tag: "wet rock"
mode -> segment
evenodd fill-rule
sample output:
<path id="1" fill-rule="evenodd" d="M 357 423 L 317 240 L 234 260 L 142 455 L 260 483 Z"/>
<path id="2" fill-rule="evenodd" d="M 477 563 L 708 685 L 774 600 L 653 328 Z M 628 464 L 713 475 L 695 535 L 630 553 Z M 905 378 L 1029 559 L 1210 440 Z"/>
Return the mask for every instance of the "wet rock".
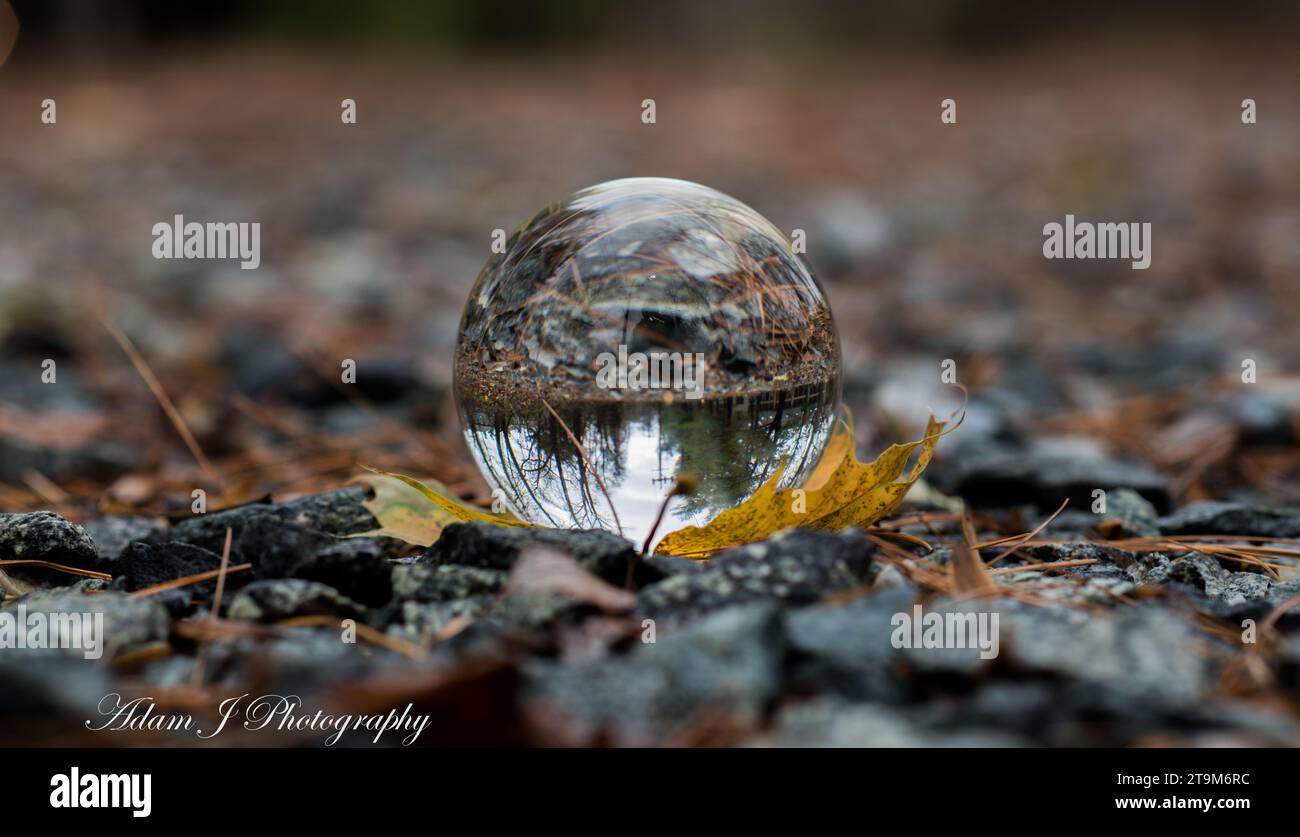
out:
<path id="1" fill-rule="evenodd" d="M 109 566 L 117 561 L 125 552 L 128 546 L 136 542 L 156 543 L 166 539 L 167 523 L 161 519 L 135 516 L 110 516 L 86 522 L 83 527 L 92 540 L 98 557 L 99 568 L 106 572 L 113 572 Z"/>
<path id="2" fill-rule="evenodd" d="M 396 565 L 392 569 L 392 591 L 394 599 L 429 603 L 446 602 L 498 593 L 502 588 L 508 575 L 504 571 L 457 565 L 430 566 L 423 564 Z"/>
<path id="3" fill-rule="evenodd" d="M 197 516 L 174 524 L 171 539 L 190 543 L 220 554 L 227 527 L 232 528 L 236 541 L 246 526 L 254 520 L 269 519 L 310 529 L 329 535 L 341 537 L 379 529 L 378 521 L 362 504 L 367 498 L 366 488 L 352 486 L 340 490 L 306 496 L 278 504 L 256 503 Z M 253 560 L 240 554 L 241 561 Z"/>
<path id="4" fill-rule="evenodd" d="M 447 526 L 438 541 L 424 553 L 423 560 L 435 566 L 457 565 L 499 570 L 509 570 L 525 547 L 534 546 L 550 547 L 568 554 L 587 570 L 613 584 L 621 585 L 625 582 L 630 561 L 635 563 L 635 580 L 642 585 L 662 579 L 661 573 L 650 565 L 639 560 L 631 542 L 603 530 L 564 530 L 499 526 L 482 522 L 467 522 Z"/>
<path id="5" fill-rule="evenodd" d="M 1162 533 L 1168 535 L 1231 535 L 1290 538 L 1300 537 L 1300 508 L 1276 508 L 1232 502 L 1205 501 L 1188 505 L 1161 519 L 1160 526 Z"/>
<path id="6" fill-rule="evenodd" d="M 0 513 L 0 560 L 42 560 L 80 568 L 91 568 L 97 560 L 94 544 L 83 528 L 52 512 L 40 511 L 28 513 Z"/>
<path id="7" fill-rule="evenodd" d="M 1077 503 L 1087 503 L 1096 488 L 1111 492 L 1121 488 L 1132 489 L 1161 510 L 1169 507 L 1168 485 L 1165 478 L 1140 462 L 1114 459 L 1097 446 L 1077 440 L 1047 439 L 1032 443 L 1027 449 L 1012 447 L 963 448 L 964 454 L 933 475 L 935 482 L 950 493 L 956 494 L 981 507 L 1005 507 L 1031 503 L 1041 511 L 1052 511 L 1068 498 Z"/>
<path id="8" fill-rule="evenodd" d="M 791 530 L 767 540 L 723 552 L 714 557 L 703 570 L 675 575 L 640 590 L 635 611 L 637 618 L 651 617 L 677 624 L 737 603 L 767 600 L 779 601 L 794 605 L 810 604 L 833 594 L 869 583 L 878 569 L 871 558 L 875 547 L 861 533 L 851 530 L 838 534 L 813 530 Z"/>
<path id="9" fill-rule="evenodd" d="M 239 592 L 229 604 L 228 618 L 268 622 L 299 616 L 325 615 L 345 619 L 364 619 L 366 609 L 325 584 L 301 579 L 273 579 L 252 582 Z"/>
<path id="10" fill-rule="evenodd" d="M 567 742 L 594 741 L 603 731 L 616 743 L 643 743 L 686 732 L 705 713 L 723 716 L 729 726 L 755 726 L 781 689 L 782 662 L 785 653 L 780 606 L 771 602 L 732 607 L 710 615 L 679 632 L 658 634 L 657 643 L 640 645 L 627 655 L 570 665 L 537 661 L 526 664 L 526 702 L 539 719 L 563 718 L 563 723 L 546 724 L 547 734 Z"/>

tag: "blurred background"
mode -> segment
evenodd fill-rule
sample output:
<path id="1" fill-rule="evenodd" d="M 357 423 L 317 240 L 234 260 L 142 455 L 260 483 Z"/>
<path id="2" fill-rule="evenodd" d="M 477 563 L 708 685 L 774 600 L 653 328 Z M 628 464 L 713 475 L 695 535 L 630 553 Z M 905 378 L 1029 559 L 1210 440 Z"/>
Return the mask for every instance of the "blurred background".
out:
<path id="1" fill-rule="evenodd" d="M 1300 8 L 1289 2 L 1190 3 L 894 2 L 440 2 L 87 2 L 12 2 L 21 27 L 0 77 L 0 509 L 54 508 L 77 520 L 98 511 L 187 511 L 193 485 L 206 485 L 222 505 L 319 489 L 348 478 L 357 462 L 441 479 L 467 499 L 487 494 L 464 449 L 448 394 L 459 313 L 497 227 L 510 231 L 542 207 L 587 184 L 638 174 L 696 179 L 745 201 L 785 230 L 805 230 L 810 261 L 828 289 L 845 351 L 846 389 L 865 452 L 918 433 L 929 409 L 947 412 L 961 399 L 939 376 L 948 358 L 971 393 L 969 420 L 930 472 L 943 489 L 963 492 L 956 466 L 965 452 L 1047 436 L 1085 440 L 1077 455 L 1136 458 L 1166 478 L 1174 501 L 1225 496 L 1298 503 L 1300 371 L 1295 324 L 1300 314 L 1300 105 L 1295 96 Z M 1152 267 L 1134 272 L 1126 261 L 1045 261 L 1042 228 L 1070 212 L 1083 220 L 1152 223 Z M 153 259 L 151 227 L 179 213 L 188 220 L 260 222 L 262 265 Z M 128 336 L 212 461 L 203 473 L 104 322 Z M 357 387 L 338 385 L 343 359 L 357 360 Z M 957 124 L 940 123 L 940 101 L 956 100 Z M 1242 99 L 1257 101 L 1258 124 L 1242 124 Z M 340 122 L 342 99 L 357 101 L 357 124 Z M 1258 384 L 1242 386 L 1242 360 L 1256 361 Z M 41 123 L 43 100 L 56 101 L 57 124 Z M 57 363 L 57 385 L 41 382 L 44 360 Z M 656 100 L 656 124 L 641 122 L 645 98 Z"/>

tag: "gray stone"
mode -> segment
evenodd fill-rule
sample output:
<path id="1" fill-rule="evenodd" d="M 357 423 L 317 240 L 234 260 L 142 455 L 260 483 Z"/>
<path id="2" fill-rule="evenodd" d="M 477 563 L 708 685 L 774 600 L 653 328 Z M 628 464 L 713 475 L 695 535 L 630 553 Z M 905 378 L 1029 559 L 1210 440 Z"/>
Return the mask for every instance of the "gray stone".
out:
<path id="1" fill-rule="evenodd" d="M 1145 498 L 1130 488 L 1120 488 L 1108 493 L 1106 497 L 1107 507 L 1104 519 L 1117 520 L 1122 524 L 1123 534 L 1132 537 L 1153 537 L 1161 534 L 1156 508 Z"/>
<path id="2" fill-rule="evenodd" d="M 196 516 L 175 524 L 171 534 L 171 539 L 196 545 L 217 553 L 221 552 L 227 527 L 232 528 L 236 542 L 246 525 L 254 519 L 267 518 L 340 537 L 379 529 L 379 523 L 362 504 L 367 498 L 366 489 L 358 485 L 329 492 L 306 496 L 279 504 L 255 503 Z"/>
<path id="3" fill-rule="evenodd" d="M 1034 442 L 1026 448 L 1011 446 L 986 446 L 978 448 L 962 448 L 963 455 L 928 476 L 950 493 L 956 494 L 981 507 L 1006 507 L 1032 503 L 1040 510 L 1052 511 L 1068 498 L 1075 503 L 1087 505 L 1095 488 L 1110 493 L 1117 489 L 1128 488 L 1143 496 L 1158 509 L 1168 508 L 1169 499 L 1167 480 L 1148 466 L 1138 461 L 1116 459 L 1094 445 L 1063 439 L 1046 439 Z"/>
<path id="4" fill-rule="evenodd" d="M 101 566 L 105 571 L 113 572 L 109 566 L 120 558 L 131 544 L 137 542 L 156 543 L 166 539 L 167 525 L 163 519 L 134 516 L 109 516 L 87 522 L 83 527 L 92 540 Z"/>
<path id="5" fill-rule="evenodd" d="M 385 630 L 389 635 L 416 643 L 421 643 L 435 636 L 453 620 L 464 617 L 476 619 L 483 615 L 493 603 L 494 596 L 475 596 L 453 600 L 429 603 L 418 601 L 403 601 L 396 605 L 388 616 Z"/>
<path id="6" fill-rule="evenodd" d="M 85 594 L 64 589 L 56 589 L 30 593 L 4 606 L 0 611 L 16 615 L 18 605 L 24 606 L 27 614 L 102 614 L 103 659 L 110 659 L 116 652 L 166 639 L 170 628 L 170 620 L 165 609 L 150 598 L 132 598 L 117 592 Z M 84 657 L 82 650 L 70 648 L 27 649 L 30 654 Z M 0 650 L 0 656 L 17 656 L 23 653 L 16 649 Z"/>
<path id="7" fill-rule="evenodd" d="M 685 730 L 704 713 L 722 713 L 729 725 L 752 726 L 757 724 L 781 689 L 782 661 L 785 653 L 780 606 L 773 603 L 757 603 L 721 610 L 676 633 L 659 632 L 656 643 L 639 645 L 628 655 L 569 665 L 537 661 L 524 665 L 528 681 L 526 700 L 531 709 L 545 717 L 558 712 L 565 718 L 565 740 L 592 741 L 603 732 L 619 744 L 649 743 Z"/>
<path id="8" fill-rule="evenodd" d="M 423 560 L 435 566 L 456 565 L 498 570 L 509 570 L 525 547 L 544 546 L 554 548 L 571 556 L 584 568 L 608 582 L 621 586 L 625 582 L 630 562 L 635 566 L 635 580 L 643 585 L 661 579 L 662 574 L 637 558 L 636 550 L 630 542 L 612 533 L 601 530 L 564 530 L 528 527 L 506 527 L 475 521 L 450 525 L 444 529 L 439 540 L 424 553 Z"/>
<path id="9" fill-rule="evenodd" d="M 1167 535 L 1234 535 L 1264 537 L 1295 538 L 1300 537 L 1300 509 L 1265 507 L 1233 502 L 1203 501 L 1186 506 L 1160 520 L 1161 532 Z"/>
<path id="10" fill-rule="evenodd" d="M 228 618 L 267 622 L 299 616 L 323 615 L 341 618 L 362 619 L 365 615 L 365 608 L 325 584 L 301 579 L 276 579 L 255 581 L 239 591 L 229 605 Z"/>
<path id="11" fill-rule="evenodd" d="M 0 513 L 0 560 L 42 560 L 80 568 L 91 568 L 97 560 L 94 543 L 83 528 L 52 512 L 39 511 L 27 513 Z"/>
<path id="12" fill-rule="evenodd" d="M 791 678 L 796 689 L 841 695 L 849 699 L 896 701 L 902 698 L 906 685 L 898 675 L 898 650 L 890 643 L 894 628 L 891 621 L 897 613 L 908 612 L 921 593 L 909 585 L 897 585 L 856 598 L 845 604 L 832 607 L 805 607 L 791 612 L 786 619 L 786 634 L 791 653 Z"/>
<path id="13" fill-rule="evenodd" d="M 946 731 L 928 729 L 916 723 L 901 710 L 874 704 L 844 702 L 824 699 L 799 704 L 783 709 L 776 720 L 774 731 L 760 742 L 771 746 L 809 748 L 911 748 L 1020 747 L 1029 744 L 1026 740 L 999 730 L 978 728 Z"/>
<path id="14" fill-rule="evenodd" d="M 392 567 L 392 590 L 394 599 L 430 603 L 445 602 L 497 593 L 502 589 L 508 574 L 504 571 L 457 565 L 432 566 L 425 564 L 405 564 Z"/>
<path id="15" fill-rule="evenodd" d="M 1188 553 L 1176 559 L 1162 553 L 1152 553 L 1144 556 L 1127 570 L 1138 583 L 1153 585 L 1182 584 L 1201 592 L 1210 600 L 1232 606 L 1257 601 L 1266 602 L 1271 599 L 1272 581 L 1261 573 L 1228 570 L 1213 558 L 1196 553 Z"/>
<path id="16" fill-rule="evenodd" d="M 673 623 L 681 623 L 733 604 L 765 600 L 779 601 L 794 605 L 811 604 L 833 594 L 870 583 L 877 569 L 872 557 L 876 547 L 859 532 L 848 530 L 838 534 L 815 530 L 796 529 L 779 534 L 771 539 L 726 551 L 717 555 L 701 571 L 681 573 L 639 590 L 636 612 L 637 618 L 650 617 Z"/>

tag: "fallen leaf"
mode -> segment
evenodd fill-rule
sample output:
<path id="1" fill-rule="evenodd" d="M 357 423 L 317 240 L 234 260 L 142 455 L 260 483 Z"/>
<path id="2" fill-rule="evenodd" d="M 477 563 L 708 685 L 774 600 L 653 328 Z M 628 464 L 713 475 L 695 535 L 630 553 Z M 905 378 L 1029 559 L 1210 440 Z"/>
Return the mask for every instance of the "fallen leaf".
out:
<path id="1" fill-rule="evenodd" d="M 622 614 L 631 611 L 636 602 L 636 596 L 631 592 L 617 588 L 585 569 L 571 557 L 561 552 L 543 547 L 530 547 L 523 550 L 511 569 L 505 585 L 505 594 L 524 592 L 554 595 L 593 605 L 610 614 Z"/>
<path id="2" fill-rule="evenodd" d="M 930 417 L 924 436 L 917 441 L 890 446 L 873 463 L 860 463 L 854 451 L 851 419 L 846 412 L 817 466 L 802 486 L 779 490 L 780 471 L 746 501 L 721 513 L 704 527 L 692 526 L 667 534 L 654 549 L 658 553 L 698 559 L 725 548 L 765 539 L 785 528 L 800 527 L 837 530 L 851 526 L 867 527 L 896 509 L 929 462 L 946 424 Z M 913 454 L 920 451 L 909 473 L 903 474 Z"/>
<path id="3" fill-rule="evenodd" d="M 452 523 L 476 520 L 509 526 L 528 526 L 508 513 L 494 514 L 483 511 L 460 500 L 438 482 L 425 483 L 406 476 L 367 468 L 371 473 L 358 478 L 372 487 L 375 496 L 362 504 L 380 523 L 380 529 L 362 533 L 358 537 L 388 536 L 421 546 L 429 546 L 437 540 L 444 527 Z"/>

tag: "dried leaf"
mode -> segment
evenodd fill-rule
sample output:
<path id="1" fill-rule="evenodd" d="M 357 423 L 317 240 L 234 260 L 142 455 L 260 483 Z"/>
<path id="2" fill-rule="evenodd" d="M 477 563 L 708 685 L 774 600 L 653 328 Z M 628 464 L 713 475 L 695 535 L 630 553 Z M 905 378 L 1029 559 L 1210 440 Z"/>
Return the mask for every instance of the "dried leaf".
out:
<path id="1" fill-rule="evenodd" d="M 371 473 L 360 478 L 374 489 L 374 497 L 363 504 L 380 523 L 380 529 L 363 533 L 357 536 L 388 536 L 421 546 L 429 546 L 437 540 L 444 527 L 452 523 L 476 520 L 507 526 L 528 526 L 508 513 L 494 514 L 483 511 L 460 500 L 438 482 L 426 484 L 407 476 L 366 468 Z"/>
<path id="2" fill-rule="evenodd" d="M 917 441 L 892 445 L 872 463 L 860 463 L 854 451 L 851 418 L 846 414 L 809 479 L 799 488 L 777 489 L 782 473 L 775 475 L 742 504 L 725 511 L 704 527 L 687 527 L 664 536 L 655 552 L 691 558 L 703 558 L 718 550 L 766 538 L 783 529 L 795 526 L 836 530 L 851 526 L 867 527 L 894 510 L 928 464 L 946 423 L 930 418 L 924 436 Z M 912 469 L 904 475 L 909 459 L 919 451 Z"/>
<path id="3" fill-rule="evenodd" d="M 617 588 L 587 570 L 566 554 L 542 547 L 531 547 L 525 549 L 512 567 L 505 586 L 505 593 L 526 592 L 554 595 L 594 605 L 607 613 L 620 614 L 631 612 L 637 597 L 631 592 Z"/>

